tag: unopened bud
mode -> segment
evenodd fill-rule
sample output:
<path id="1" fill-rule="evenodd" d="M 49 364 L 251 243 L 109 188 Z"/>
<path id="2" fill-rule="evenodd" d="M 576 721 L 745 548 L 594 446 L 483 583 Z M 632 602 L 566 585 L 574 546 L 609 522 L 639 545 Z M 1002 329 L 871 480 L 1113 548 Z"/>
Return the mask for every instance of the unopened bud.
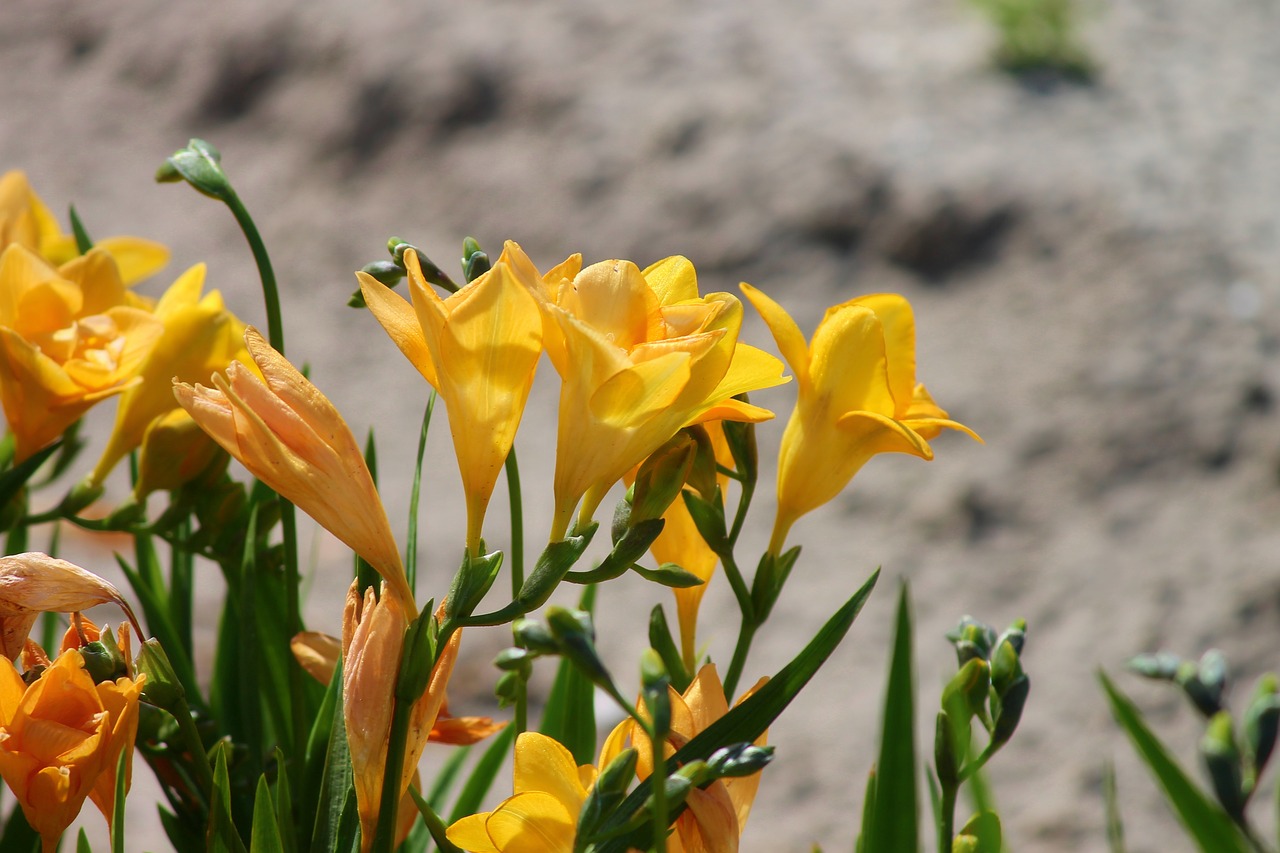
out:
<path id="1" fill-rule="evenodd" d="M 690 473 L 698 445 L 691 436 L 683 431 L 676 434 L 653 453 L 640 465 L 633 488 L 632 508 L 629 521 L 632 526 L 647 520 L 661 518 L 673 501 L 678 498 Z"/>

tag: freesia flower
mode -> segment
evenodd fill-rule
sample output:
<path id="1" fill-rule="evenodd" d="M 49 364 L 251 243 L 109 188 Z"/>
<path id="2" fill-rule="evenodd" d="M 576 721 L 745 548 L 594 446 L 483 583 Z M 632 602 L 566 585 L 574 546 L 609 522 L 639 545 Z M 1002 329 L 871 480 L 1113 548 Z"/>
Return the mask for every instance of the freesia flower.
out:
<path id="1" fill-rule="evenodd" d="M 699 296 L 694 268 L 684 257 L 670 257 L 642 271 L 629 261 L 610 260 L 577 271 L 573 259 L 541 277 L 516 245 L 508 244 L 514 270 L 539 298 L 544 312 L 544 345 L 562 379 L 555 486 L 556 519 L 551 539 L 562 539 L 576 506 L 580 523 L 589 522 L 608 489 L 685 425 L 720 419 L 756 422 L 772 418 L 772 413 L 733 398 L 738 394 L 782 383 L 781 364 L 768 354 L 737 341 L 743 312 L 739 301 L 727 292 Z"/>
<path id="2" fill-rule="evenodd" d="M 0 773 L 18 800 L 29 823 L 40 835 L 45 853 L 56 850 L 60 836 L 80 810 L 103 776 L 109 775 L 114 790 L 114 760 L 126 749 L 132 749 L 137 723 L 137 704 L 144 678 L 124 678 L 95 685 L 86 670 L 80 651 L 68 648 L 28 687 L 14 667 L 0 664 Z"/>
<path id="3" fill-rule="evenodd" d="M 891 293 L 859 297 L 828 309 L 808 345 L 796 323 L 774 300 L 745 283 L 742 291 L 761 314 L 798 381 L 798 399 L 781 441 L 778 476 L 778 508 L 769 551 L 780 555 L 790 528 L 799 517 L 834 498 L 872 455 L 885 452 L 904 452 L 930 461 L 934 456 L 928 441 L 946 428 L 958 430 L 982 441 L 971 429 L 949 418 L 915 377 L 915 329 L 912 308 L 905 298 Z"/>
<path id="4" fill-rule="evenodd" d="M 133 622 L 134 617 L 127 602 L 113 585 L 94 574 L 71 563 L 35 551 L 21 554 L 0 557 L 0 646 L 9 660 L 15 660 L 24 647 L 31 628 L 38 616 L 45 612 L 79 612 L 107 602 L 118 604 Z"/>
<path id="5" fill-rule="evenodd" d="M 378 821 L 394 707 L 394 694 L 409 617 L 402 602 L 383 585 L 379 596 L 370 587 L 361 598 L 358 581 L 349 588 L 343 619 L 343 710 L 362 834 L 362 849 L 367 851 L 372 844 Z M 461 633 L 455 630 L 437 659 L 426 690 L 412 708 L 400 784 L 400 796 L 402 803 L 442 705 L 447 684 L 457 657 Z"/>
<path id="6" fill-rule="evenodd" d="M 11 244 L 21 245 L 54 266 L 63 264 L 80 254 L 73 236 L 62 231 L 45 204 L 31 188 L 25 173 L 14 169 L 0 176 L 0 250 Z M 125 284 L 131 284 L 156 272 L 168 262 L 169 251 L 161 244 L 135 237 L 116 236 L 99 239 L 94 246 L 109 254 L 118 266 Z"/>
<path id="7" fill-rule="evenodd" d="M 137 382 L 136 375 L 158 338 L 163 327 L 125 290 L 114 261 L 102 250 L 94 250 L 56 270 L 22 245 L 14 244 L 0 252 L 0 401 L 16 441 L 15 459 L 19 462 L 53 441 L 96 402 L 123 391 Z"/>
<path id="8" fill-rule="evenodd" d="M 171 388 L 171 379 L 190 383 L 207 381 L 214 372 L 225 369 L 233 360 L 252 366 L 244 341 L 245 326 L 225 308 L 221 295 L 216 290 L 202 296 L 206 270 L 202 263 L 189 269 L 172 284 L 155 306 L 153 316 L 163 324 L 163 333 L 138 373 L 142 381 L 124 392 L 120 400 L 113 431 L 98 463 L 89 479 L 91 485 L 100 485 L 121 458 L 142 445 L 147 429 L 168 414 L 180 410 Z M 189 452 L 200 458 L 200 447 L 188 447 Z M 180 430 L 180 426 L 170 420 L 167 429 Z M 204 451 L 205 461 L 212 455 Z M 144 452 L 143 467 L 148 467 Z"/>
<path id="9" fill-rule="evenodd" d="M 483 519 L 497 479 L 512 446 L 542 350 L 542 325 L 533 296 L 516 279 L 504 256 L 487 272 L 444 299 L 425 281 L 415 251 L 404 254 L 412 305 L 367 274 L 357 273 L 368 307 L 403 353 L 444 399 L 466 497 L 468 515 L 467 546 L 473 554 L 479 551 Z"/>
<path id="10" fill-rule="evenodd" d="M 668 841 L 668 850 L 673 853 L 710 851 L 714 853 L 735 853 L 758 788 L 761 774 L 757 772 L 749 776 L 721 779 L 704 788 L 692 788 L 686 801 L 687 809 L 675 822 L 675 835 Z M 729 709 L 722 684 L 713 663 L 702 667 L 682 696 L 670 687 L 671 727 L 663 754 L 668 757 L 726 714 Z M 605 767 L 629 744 L 638 750 L 637 776 L 643 781 L 654 771 L 652 745 L 641 726 L 629 718 L 618 725 L 608 737 L 601 751 L 600 764 Z M 768 679 L 762 679 L 737 700 L 741 703 L 766 683 Z M 757 739 L 756 745 L 765 745 L 767 733 Z"/>
<path id="11" fill-rule="evenodd" d="M 521 851 L 544 851 L 548 853 L 570 853 L 574 848 L 575 831 L 579 813 L 596 778 L 596 768 L 590 765 L 578 766 L 569 750 L 552 738 L 535 732 L 524 732 L 517 737 L 514 759 L 514 793 L 491 812 L 472 815 L 457 821 L 448 828 L 447 836 L 451 842 L 473 853 L 517 853 Z"/>
<path id="12" fill-rule="evenodd" d="M 348 426 L 331 402 L 250 326 L 243 339 L 263 378 L 259 380 L 249 368 L 237 361 L 212 377 L 214 388 L 177 382 L 172 387 L 180 405 L 220 445 L 255 476 L 311 516 L 378 571 L 411 619 L 417 612 L 390 525 L 360 449 Z"/>

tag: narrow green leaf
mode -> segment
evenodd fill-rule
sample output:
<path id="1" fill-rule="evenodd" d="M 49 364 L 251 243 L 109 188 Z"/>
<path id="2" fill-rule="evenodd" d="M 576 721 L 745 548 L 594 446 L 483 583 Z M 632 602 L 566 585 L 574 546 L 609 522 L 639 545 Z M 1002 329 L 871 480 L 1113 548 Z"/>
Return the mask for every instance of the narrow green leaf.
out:
<path id="1" fill-rule="evenodd" d="M 284 853 L 296 853 L 298 846 L 291 792 L 287 773 L 281 772 L 277 775 L 276 788 L 275 820 L 279 828 L 281 844 Z M 278 745 L 274 751 L 276 768 L 284 768 L 286 760 L 283 750 Z"/>
<path id="2" fill-rule="evenodd" d="M 433 389 L 429 394 L 421 426 L 418 448 L 410 496 L 408 529 L 406 540 L 405 568 L 410 590 L 416 590 L 418 528 L 420 488 L 429 426 L 438 393 Z"/>
<path id="3" fill-rule="evenodd" d="M 111 835 L 111 853 L 126 853 L 125 840 L 125 803 L 128 791 L 127 784 L 127 772 L 132 756 L 131 750 L 126 749 L 121 752 L 116 766 L 113 812 Z"/>
<path id="4" fill-rule="evenodd" d="M 82 255 L 86 254 L 92 249 L 94 244 L 79 216 L 74 205 L 69 205 L 69 218 L 78 253 Z"/>
<path id="5" fill-rule="evenodd" d="M 541 733 L 553 738 L 568 748 L 579 765 L 592 763 L 595 759 L 596 741 L 594 701 L 594 686 L 589 678 L 565 656 L 558 661 L 556 675 L 544 711 L 540 729 Z M 579 601 L 579 609 L 591 613 L 594 609 L 596 585 L 586 585 Z"/>
<path id="6" fill-rule="evenodd" d="M 311 849 L 321 851 L 345 850 L 341 843 L 347 831 L 344 822 L 344 812 L 349 798 L 354 802 L 354 788 L 350 757 L 342 711 L 340 693 L 342 663 L 340 659 L 331 684 L 338 686 L 337 699 L 332 705 L 332 716 L 318 794 Z"/>
<path id="7" fill-rule="evenodd" d="M 259 777 L 254 803 L 250 848 L 251 853 L 285 853 L 267 779 L 265 775 Z"/>
<path id="8" fill-rule="evenodd" d="M 305 750 L 300 807 L 297 825 L 301 831 L 300 848 L 304 850 L 319 849 L 313 847 L 311 833 L 318 826 L 323 782 L 327 777 L 326 765 L 334 723 L 340 721 L 340 703 L 342 680 L 341 674 L 343 663 L 340 657 L 336 664 L 335 672 L 326 690 L 319 709 L 315 715 Z"/>
<path id="9" fill-rule="evenodd" d="M 893 648 L 885 694 L 882 735 L 877 770 L 876 799 L 872 833 L 868 841 L 869 849 L 906 853 L 919 850 L 914 718 L 914 683 L 911 618 L 908 587 L 904 582 L 901 586 L 895 625 Z"/>
<path id="10" fill-rule="evenodd" d="M 0 507 L 7 507 L 19 493 L 25 485 L 40 467 L 60 446 L 63 442 L 59 441 L 42 449 L 14 467 L 0 474 Z"/>
<path id="11" fill-rule="evenodd" d="M 446 833 L 447 828 L 437 813 L 412 786 L 408 790 L 410 795 L 422 816 L 428 831 L 442 853 L 465 853 L 461 849 L 448 840 Z"/>
<path id="12" fill-rule="evenodd" d="M 1122 816 L 1119 805 L 1117 782 L 1114 763 L 1109 760 L 1104 763 L 1103 778 L 1103 792 L 1105 803 L 1108 846 L 1109 853 L 1125 853 L 1124 833 Z"/>
<path id="13" fill-rule="evenodd" d="M 219 743 L 215 748 L 216 755 L 214 773 L 214 784 L 210 805 L 209 821 L 206 831 L 207 850 L 211 853 L 248 853 L 235 827 L 231 812 L 232 806 L 229 775 L 227 765 L 227 752 L 230 748 L 230 743 Z"/>
<path id="14" fill-rule="evenodd" d="M 707 759 L 715 750 L 733 743 L 752 742 L 764 732 L 798 694 L 823 664 L 845 636 L 873 589 L 879 576 L 878 568 L 858 591 L 835 613 L 796 657 L 773 676 L 762 688 L 692 739 L 667 760 L 668 773 L 681 764 L 698 759 Z M 606 829 L 616 829 L 641 808 L 648 793 L 648 786 L 639 786 L 616 811 L 614 818 L 606 822 Z M 625 848 L 625 837 L 611 839 L 601 844 L 596 853 L 621 853 Z"/>
<path id="15" fill-rule="evenodd" d="M 876 785 L 876 772 L 874 766 L 869 772 L 865 790 L 859 832 L 855 848 L 855 853 L 868 853 L 867 843 L 870 833 L 870 828 L 874 822 Z"/>
<path id="16" fill-rule="evenodd" d="M 380 576 L 376 569 L 356 553 L 354 557 L 355 577 L 358 583 L 359 592 L 362 597 L 367 589 L 371 587 L 377 590 Z M 375 437 L 374 431 L 371 426 L 367 436 L 364 455 L 365 462 L 376 488 L 378 481 L 378 467 Z"/>
<path id="17" fill-rule="evenodd" d="M 1147 726 L 1140 711 L 1110 680 L 1105 673 L 1100 671 L 1098 677 L 1108 697 L 1113 714 L 1130 739 L 1144 762 L 1151 770 L 1171 806 L 1202 853 L 1246 853 L 1250 848 L 1222 809 L 1206 797 L 1186 774 Z"/>
<path id="18" fill-rule="evenodd" d="M 87 836 L 85 829 L 82 827 L 79 832 L 77 839 L 77 843 L 76 847 L 77 853 L 92 853 L 92 849 Z"/>
<path id="19" fill-rule="evenodd" d="M 477 813 L 512 747 L 515 735 L 514 726 L 507 726 L 493 740 L 474 768 L 467 782 L 454 805 L 449 820 L 450 825 L 463 817 Z"/>

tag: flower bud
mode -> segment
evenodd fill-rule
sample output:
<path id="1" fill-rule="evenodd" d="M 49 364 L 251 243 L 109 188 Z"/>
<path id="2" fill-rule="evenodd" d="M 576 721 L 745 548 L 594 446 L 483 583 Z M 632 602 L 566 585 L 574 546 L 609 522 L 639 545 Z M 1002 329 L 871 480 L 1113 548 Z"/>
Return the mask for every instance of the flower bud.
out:
<path id="1" fill-rule="evenodd" d="M 1253 782 L 1262 774 L 1273 751 L 1280 728 L 1280 696 L 1277 689 L 1277 678 L 1269 674 L 1259 679 L 1252 699 L 1245 713 L 1243 725 L 1244 739 L 1251 761 Z"/>
<path id="2" fill-rule="evenodd" d="M 1243 794 L 1241 757 L 1235 740 L 1231 715 L 1226 711 L 1219 711 L 1210 720 L 1200 745 L 1201 755 L 1209 774 L 1217 798 L 1229 816 L 1238 823 L 1242 823 L 1246 798 Z"/>
<path id="3" fill-rule="evenodd" d="M 716 750 L 707 760 L 707 765 L 714 774 L 715 778 L 735 778 L 749 776 L 761 770 L 773 760 L 775 750 L 774 746 L 757 746 L 747 743 L 737 743 Z"/>
<path id="4" fill-rule="evenodd" d="M 546 626 L 536 620 L 527 618 L 519 618 L 512 623 L 512 629 L 515 641 L 518 646 L 524 649 L 541 654 L 554 654 L 558 652 L 559 647 L 554 637 Z"/>
<path id="5" fill-rule="evenodd" d="M 630 525 L 634 527 L 638 522 L 661 518 L 673 501 L 678 498 L 691 471 L 698 445 L 685 431 L 681 431 L 666 442 L 647 458 L 640 466 L 634 483 Z M 714 450 L 711 457 L 714 465 Z M 710 447 L 709 437 L 706 444 Z"/>
<path id="6" fill-rule="evenodd" d="M 224 202 L 235 195 L 220 164 L 221 153 L 213 146 L 203 140 L 192 138 L 186 148 L 181 149 L 166 159 L 157 172 L 155 178 L 157 182 L 168 183 L 185 180 L 201 193 Z"/>

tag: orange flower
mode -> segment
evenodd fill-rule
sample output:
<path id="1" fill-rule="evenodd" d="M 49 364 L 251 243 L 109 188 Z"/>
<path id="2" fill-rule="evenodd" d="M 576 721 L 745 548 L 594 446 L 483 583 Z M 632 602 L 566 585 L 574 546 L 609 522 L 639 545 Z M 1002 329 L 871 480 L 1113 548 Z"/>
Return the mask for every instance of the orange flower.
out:
<path id="1" fill-rule="evenodd" d="M 675 822 L 676 832 L 668 844 L 668 850 L 674 853 L 735 853 L 758 788 L 760 772 L 750 776 L 718 780 L 705 788 L 691 790 L 686 802 L 687 808 Z M 706 664 L 682 695 L 670 688 L 672 723 L 663 754 L 669 757 L 729 711 L 722 684 L 713 664 Z M 618 725 L 608 737 L 601 751 L 600 767 L 607 766 L 629 743 L 638 750 L 637 776 L 643 781 L 653 772 L 652 747 L 642 728 L 629 718 Z M 767 682 L 762 679 L 737 700 L 742 702 Z M 767 733 L 756 740 L 756 745 L 765 745 Z"/>
<path id="2" fill-rule="evenodd" d="M 265 382 L 237 360 L 211 378 L 215 388 L 178 382 L 172 387 L 179 403 L 217 443 L 245 466 L 256 477 L 311 516 L 377 570 L 413 618 L 416 608 L 387 516 L 359 446 L 340 413 L 326 397 L 250 326 L 243 339 Z"/>
<path id="3" fill-rule="evenodd" d="M 56 850 L 59 838 L 104 776 L 110 777 L 114 789 L 114 759 L 132 746 L 137 726 L 137 705 L 144 678 L 123 678 L 96 686 L 86 671 L 81 653 L 73 649 L 63 652 L 28 688 L 14 667 L 0 665 L 0 773 L 17 798 L 29 823 L 40 834 L 45 853 Z M 106 800 L 95 798 L 101 808 Z"/>

